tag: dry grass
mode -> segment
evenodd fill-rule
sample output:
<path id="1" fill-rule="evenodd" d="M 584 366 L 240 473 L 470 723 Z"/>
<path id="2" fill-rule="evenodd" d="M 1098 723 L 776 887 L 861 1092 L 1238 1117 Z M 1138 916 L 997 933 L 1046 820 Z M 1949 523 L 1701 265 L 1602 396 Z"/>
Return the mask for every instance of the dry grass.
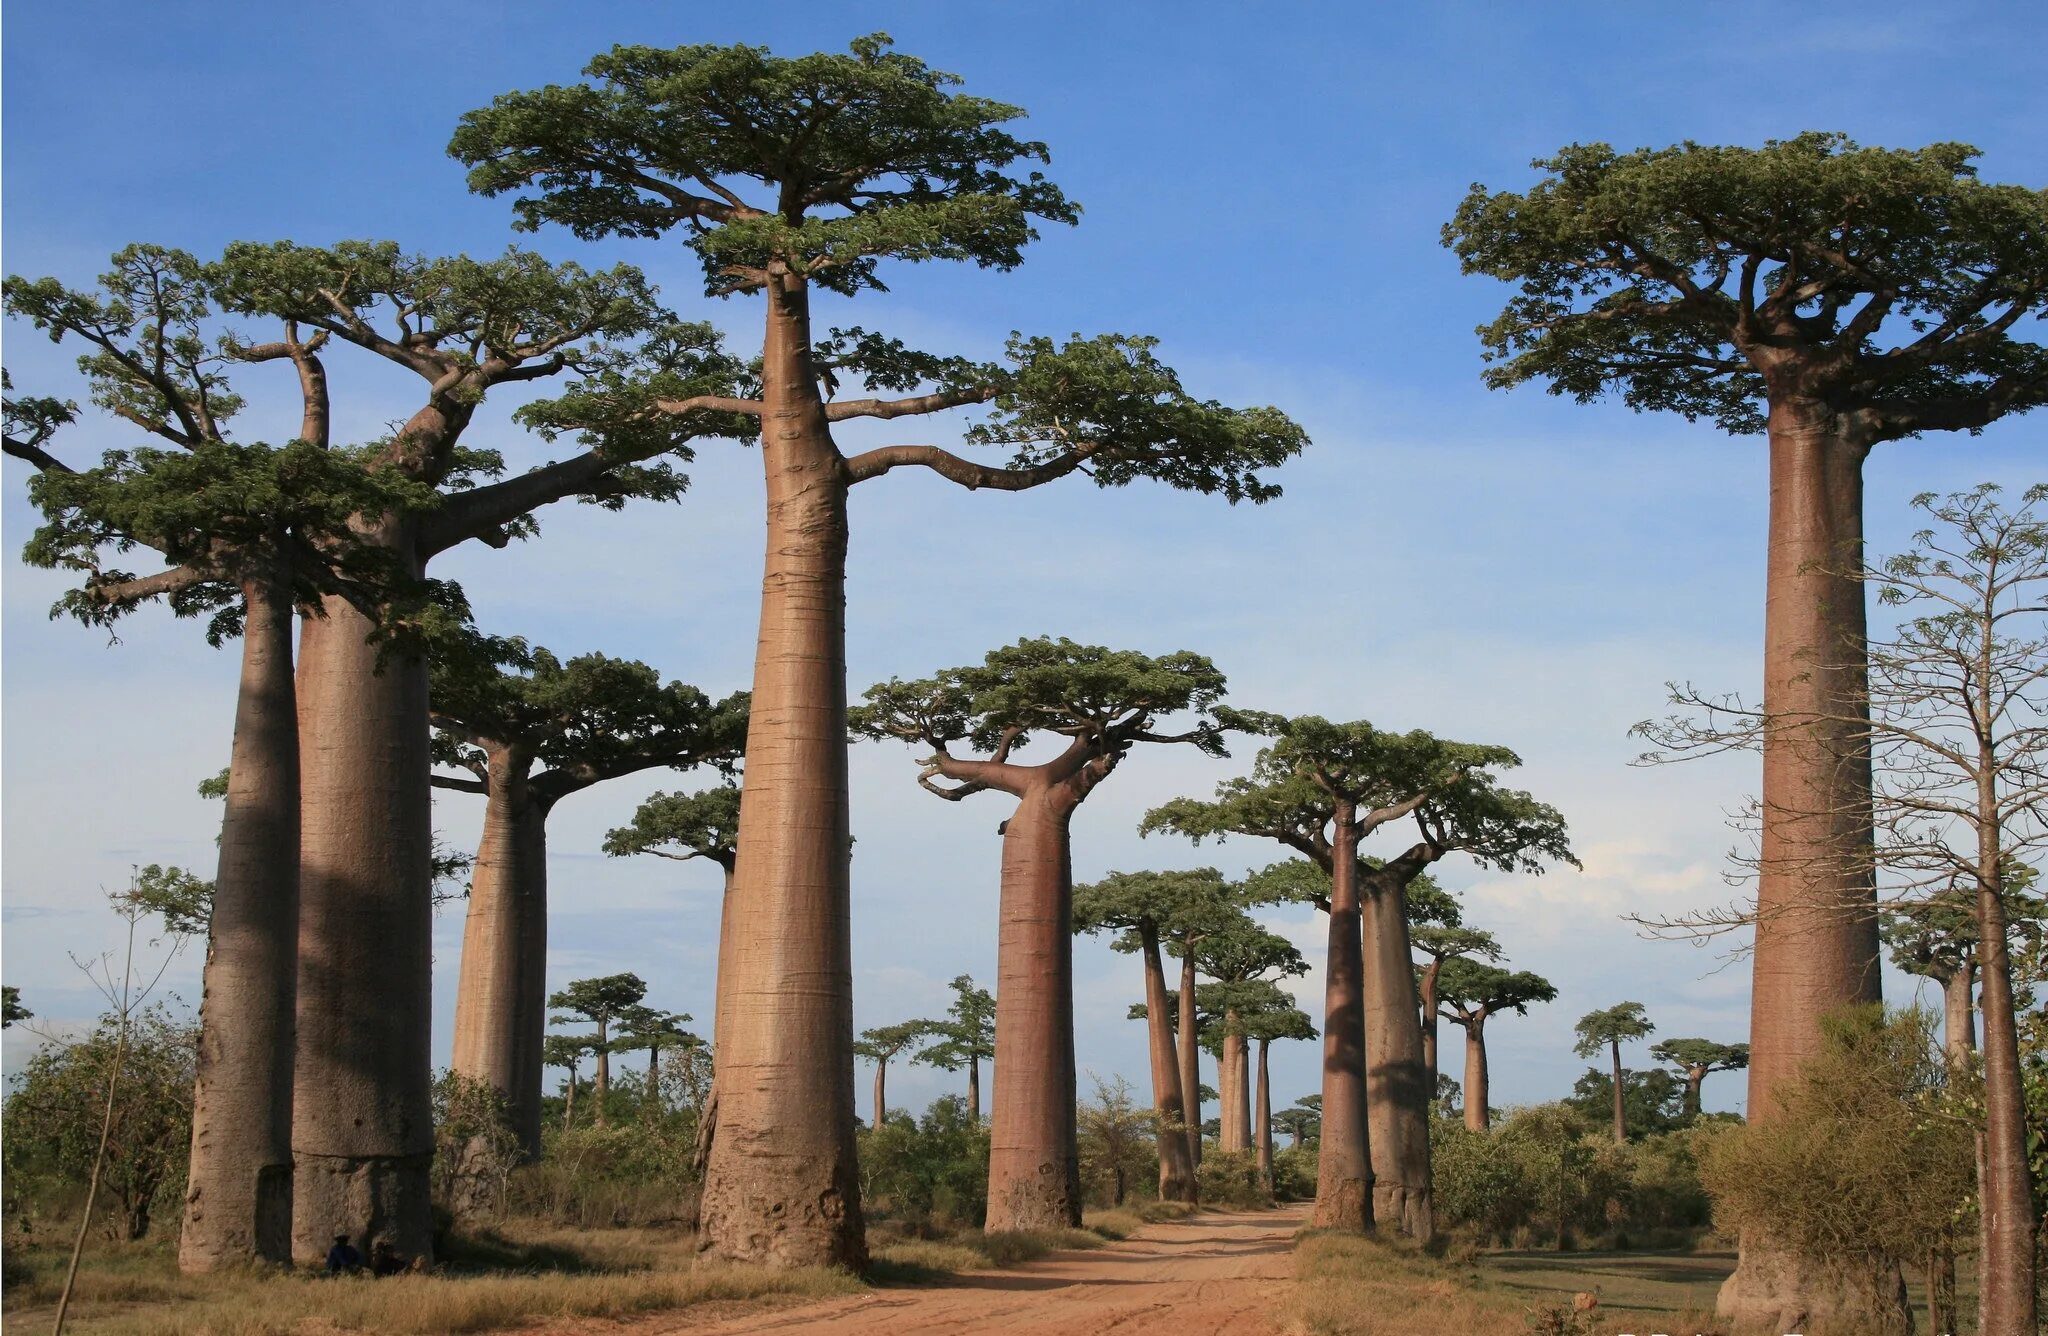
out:
<path id="1" fill-rule="evenodd" d="M 177 1273 L 173 1253 L 161 1247 L 104 1250 L 87 1258 L 68 1325 L 83 1336 L 280 1336 L 341 1331 L 425 1335 L 490 1331 L 540 1320 L 589 1317 L 622 1318 L 709 1302 L 790 1296 L 813 1299 L 859 1292 L 860 1282 L 848 1275 L 823 1269 L 787 1272 L 698 1261 L 689 1235 L 624 1229 L 597 1234 L 545 1230 L 531 1236 L 472 1239 L 453 1249 L 442 1274 L 375 1279 L 249 1271 L 188 1278 Z M 7 1295 L 6 1321 L 28 1328 L 51 1321 L 64 1260 L 54 1252 L 21 1258 L 32 1274 Z M 513 1269 L 464 1270 L 487 1264 Z"/>
<path id="2" fill-rule="evenodd" d="M 1082 1229 L 988 1233 L 963 1228 L 936 1238 L 871 1239 L 875 1264 L 873 1278 L 883 1283 L 936 1284 L 959 1272 L 1012 1266 L 1039 1259 L 1055 1251 L 1100 1248 L 1105 1242 L 1121 1240 L 1148 1224 L 1187 1217 L 1197 1208 L 1181 1203 L 1149 1202 L 1128 1204 L 1124 1207 L 1086 1211 Z"/>
<path id="3" fill-rule="evenodd" d="M 1457 1332 L 1462 1336 L 1528 1336 L 1532 1332 L 1569 1336 L 1609 1336 L 1614 1333 L 1660 1331 L 1711 1334 L 1724 1330 L 1710 1312 L 1695 1307 L 1684 1286 L 1659 1286 L 1653 1278 L 1627 1276 L 1624 1264 L 1635 1259 L 1580 1255 L 1535 1282 L 1526 1276 L 1515 1284 L 1491 1257 L 1466 1265 L 1450 1265 L 1393 1241 L 1335 1233 L 1303 1233 L 1295 1249 L 1296 1284 L 1290 1307 L 1295 1328 L 1312 1336 L 1406 1336 L 1419 1331 Z M 1571 1297 L 1579 1291 L 1600 1293 L 1602 1302 L 1591 1314 L 1574 1314 Z M 1626 1300 L 1615 1291 L 1620 1280 L 1628 1280 Z"/>

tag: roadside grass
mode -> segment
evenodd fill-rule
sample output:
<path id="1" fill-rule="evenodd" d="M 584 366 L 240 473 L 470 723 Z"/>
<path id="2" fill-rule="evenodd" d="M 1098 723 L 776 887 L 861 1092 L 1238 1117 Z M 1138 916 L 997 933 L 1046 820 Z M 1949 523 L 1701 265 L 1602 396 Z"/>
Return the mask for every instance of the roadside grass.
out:
<path id="1" fill-rule="evenodd" d="M 544 1229 L 524 1234 L 508 1230 L 454 1241 L 441 1272 L 421 1276 L 332 1278 L 319 1273 L 247 1270 L 188 1277 L 176 1272 L 174 1248 L 159 1244 L 96 1250 L 82 1269 L 67 1327 L 85 1336 L 279 1336 L 312 1331 L 372 1332 L 408 1336 L 484 1332 L 546 1319 L 627 1317 L 710 1302 L 787 1298 L 807 1301 L 860 1292 L 861 1282 L 845 1273 L 821 1269 L 781 1271 L 698 1260 L 690 1234 L 649 1230 L 607 1231 L 604 1235 Z M 30 1327 L 51 1321 L 66 1259 L 61 1249 L 10 1249 L 19 1281 L 6 1291 L 6 1322 Z"/>
<path id="2" fill-rule="evenodd" d="M 1295 1255 L 1296 1281 L 1288 1313 L 1299 1330 L 1315 1336 L 1408 1336 L 1417 1331 L 1457 1332 L 1462 1336 L 1617 1336 L 1621 1333 L 1669 1332 L 1712 1336 L 1725 1331 L 1712 1314 L 1712 1288 L 1727 1269 L 1703 1281 L 1712 1266 L 1726 1267 L 1725 1260 L 1690 1269 L 1677 1281 L 1646 1273 L 1646 1264 L 1683 1263 L 1686 1256 L 1566 1255 L 1558 1268 L 1503 1269 L 1493 1256 L 1456 1264 L 1434 1258 L 1400 1241 L 1346 1234 L 1305 1231 L 1298 1239 Z M 1574 1294 L 1595 1294 L 1600 1302 L 1589 1314 L 1574 1311 Z M 1695 1300 L 1705 1285 L 1704 1304 Z"/>

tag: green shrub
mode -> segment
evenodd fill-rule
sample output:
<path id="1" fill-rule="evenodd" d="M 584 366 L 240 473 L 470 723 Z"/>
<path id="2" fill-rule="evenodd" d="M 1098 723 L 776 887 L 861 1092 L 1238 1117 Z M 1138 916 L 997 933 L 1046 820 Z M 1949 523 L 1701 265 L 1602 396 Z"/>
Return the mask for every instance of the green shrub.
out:
<path id="1" fill-rule="evenodd" d="M 1318 1162 L 1318 1151 L 1309 1148 L 1295 1149 L 1276 1150 L 1273 1158 L 1274 1178 L 1274 1195 L 1281 1201 L 1312 1200 L 1316 1194 Z"/>
<path id="2" fill-rule="evenodd" d="M 1245 1209 L 1269 1206 L 1274 1199 L 1260 1180 L 1254 1151 L 1227 1152 L 1211 1149 L 1205 1152 L 1197 1171 L 1199 1198 L 1204 1205 Z"/>
<path id="3" fill-rule="evenodd" d="M 680 1125 L 652 1120 L 604 1127 L 587 1126 L 550 1130 L 545 1136 L 541 1161 L 511 1171 L 505 1191 L 507 1211 L 583 1228 L 656 1225 L 695 1225 L 698 1191 L 693 1165 L 694 1139 L 684 1139 Z"/>
<path id="4" fill-rule="evenodd" d="M 987 1130 L 968 1117 L 964 1099 L 951 1095 L 937 1100 L 918 1121 L 905 1114 L 893 1114 L 881 1126 L 862 1129 L 857 1138 L 863 1209 L 871 1217 L 896 1223 L 912 1234 L 941 1233 L 956 1225 L 979 1229 L 985 1219 L 989 1145 Z"/>

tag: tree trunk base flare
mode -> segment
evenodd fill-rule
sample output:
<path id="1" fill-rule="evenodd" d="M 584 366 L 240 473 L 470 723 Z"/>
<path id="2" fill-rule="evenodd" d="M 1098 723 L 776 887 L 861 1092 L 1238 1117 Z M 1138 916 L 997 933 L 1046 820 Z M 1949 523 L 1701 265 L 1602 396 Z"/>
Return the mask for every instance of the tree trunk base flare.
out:
<path id="1" fill-rule="evenodd" d="M 1368 1179 L 1352 1179 L 1325 1186 L 1320 1177 L 1311 1222 L 1312 1228 L 1367 1233 L 1374 1228 L 1373 1187 Z"/>
<path id="2" fill-rule="evenodd" d="M 378 1242 L 388 1242 L 403 1259 L 433 1258 L 430 1174 L 431 1154 L 400 1157 L 360 1157 L 322 1156 L 300 1152 L 295 1156 L 293 1253 L 299 1266 L 320 1267 L 335 1235 L 346 1234 L 365 1257 Z"/>
<path id="3" fill-rule="evenodd" d="M 1394 1228 L 1421 1243 L 1428 1244 L 1434 1236 L 1433 1196 L 1427 1186 L 1419 1190 L 1411 1184 L 1392 1182 L 1376 1176 L 1373 1187 L 1374 1219 L 1378 1224 Z"/>
<path id="4" fill-rule="evenodd" d="M 700 1249 L 728 1261 L 761 1264 L 782 1268 L 824 1266 L 863 1270 L 868 1261 L 859 1212 L 855 1171 L 852 1161 L 808 1157 L 793 1161 L 770 1154 L 747 1156 L 738 1144 L 750 1139 L 729 1122 L 717 1128 L 713 1154 L 726 1160 L 727 1173 L 706 1177 L 700 1208 Z M 821 1191 L 814 1186 L 821 1181 L 832 1185 Z"/>
<path id="5" fill-rule="evenodd" d="M 188 1186 L 178 1260 L 180 1271 L 192 1275 L 256 1260 L 289 1264 L 292 1255 L 293 1167 L 288 1163 L 252 1166 L 247 1173 L 225 1181 L 235 1188 L 247 1186 L 246 1210 L 241 1202 L 218 1213 L 203 1187 Z M 214 1215 L 231 1215 L 227 1224 L 217 1224 Z M 204 1152 L 195 1146 L 195 1159 Z"/>
<path id="6" fill-rule="evenodd" d="M 1791 1332 L 1854 1333 L 1858 1336 L 1909 1336 L 1914 1325 L 1906 1284 L 1900 1267 L 1874 1262 L 1858 1267 L 1821 1263 L 1750 1241 L 1744 1241 L 1737 1270 L 1720 1288 L 1715 1311 L 1741 1336 L 1780 1336 Z"/>
<path id="7" fill-rule="evenodd" d="M 985 1231 L 989 1233 L 1073 1229 L 1081 1225 L 1082 1213 L 1080 1195 L 1071 1185 L 1079 1179 L 1077 1158 L 1064 1163 L 1042 1162 L 1030 1177 L 1016 1173 L 1013 1165 L 998 1188 L 993 1182 L 987 1209 Z"/>

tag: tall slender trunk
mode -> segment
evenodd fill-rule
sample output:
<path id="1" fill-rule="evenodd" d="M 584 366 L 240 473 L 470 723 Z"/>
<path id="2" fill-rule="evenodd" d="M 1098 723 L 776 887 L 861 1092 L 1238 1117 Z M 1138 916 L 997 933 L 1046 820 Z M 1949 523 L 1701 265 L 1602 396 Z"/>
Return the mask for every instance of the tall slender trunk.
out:
<path id="1" fill-rule="evenodd" d="M 722 988 L 719 1102 L 702 1184 L 702 1238 L 707 1249 L 734 1261 L 861 1267 L 867 1262 L 854 1143 L 844 592 L 848 534 L 844 466 L 829 436 L 812 364 L 808 295 L 802 281 L 778 269 L 767 284 L 761 446 L 767 489 L 766 558 L 735 874 L 727 905 L 728 949 L 720 952 L 731 986 Z"/>
<path id="2" fill-rule="evenodd" d="M 1262 1037 L 1258 1042 L 1254 1123 L 1257 1173 L 1260 1184 L 1270 1194 L 1274 1189 L 1273 1148 L 1268 1055 L 1270 1040 Z"/>
<path id="3" fill-rule="evenodd" d="M 1963 960 L 1958 969 L 1942 981 L 1944 1009 L 1944 1048 L 1951 1063 L 1967 1063 L 1976 1049 L 1974 996 L 1977 970 L 1975 958 Z"/>
<path id="4" fill-rule="evenodd" d="M 1078 1227 L 1082 1214 L 1078 1163 L 1072 985 L 1071 870 L 1068 826 L 1078 800 L 1070 785 L 1058 783 L 1028 788 L 1003 831 L 995 1032 L 995 1070 L 986 1230 L 990 1231 Z"/>
<path id="5" fill-rule="evenodd" d="M 1434 1230 L 1428 1126 L 1433 1087 L 1425 1072 L 1419 1007 L 1410 948 L 1403 887 L 1395 877 L 1382 875 L 1366 879 L 1362 898 L 1368 1112 L 1376 1221 L 1395 1225 L 1411 1237 L 1427 1242 Z"/>
<path id="6" fill-rule="evenodd" d="M 1867 715 L 1867 639 L 1864 586 L 1854 573 L 1862 564 L 1862 463 L 1866 450 L 1843 436 L 1828 409 L 1784 396 L 1769 415 L 1771 489 L 1765 659 L 1762 839 L 1753 986 L 1749 1111 L 1753 1120 L 1775 1117 L 1777 1095 L 1822 1048 L 1821 1017 L 1845 1005 L 1879 1001 L 1879 938 L 1872 865 L 1871 777 L 1866 728 L 1845 721 Z"/>
<path id="7" fill-rule="evenodd" d="M 2039 1331 L 2036 1274 L 2036 1214 L 2027 1155 L 2024 1090 L 2020 1069 L 2009 948 L 2009 928 L 2003 898 L 1996 757 L 1987 746 L 1979 763 L 1978 882 L 1976 900 L 1981 975 L 1985 1128 L 1980 1147 L 1979 1295 L 1978 1330 L 1981 1336 L 2034 1336 Z"/>
<path id="8" fill-rule="evenodd" d="M 577 1070 L 572 1065 L 569 1069 L 569 1080 L 565 1095 L 564 1110 L 562 1126 L 565 1131 L 572 1127 L 577 1083 Z"/>
<path id="9" fill-rule="evenodd" d="M 609 1061 L 610 1047 L 607 1022 L 601 1018 L 597 1022 L 597 1037 L 594 1060 L 594 1077 L 593 1096 L 595 1125 L 602 1127 L 607 1125 Z"/>
<path id="10" fill-rule="evenodd" d="M 719 860 L 723 875 L 719 938 L 716 958 L 714 988 L 714 1007 L 711 1078 L 697 1122 L 696 1143 L 693 1152 L 693 1167 L 700 1180 L 705 1176 L 710 1151 L 718 1121 L 719 1097 L 719 1074 L 724 1064 L 724 1017 L 727 1011 L 727 992 L 736 979 L 729 960 L 733 935 L 731 924 L 732 890 L 734 878 L 734 861 L 730 858 Z"/>
<path id="11" fill-rule="evenodd" d="M 1157 1129 L 1160 1200 L 1192 1202 L 1196 1199 L 1196 1180 L 1184 1132 L 1185 1110 L 1173 1027 L 1169 1018 L 1169 1007 L 1157 926 L 1148 922 L 1140 927 L 1141 956 L 1143 961 L 1149 1052 Z"/>
<path id="12" fill-rule="evenodd" d="M 1185 1131 L 1190 1165 L 1198 1171 L 1203 1155 L 1202 1124 L 1202 1102 L 1200 1081 L 1196 971 L 1192 942 L 1184 941 L 1180 983 L 1177 997 L 1178 1053 L 1183 1100 L 1187 1114 Z"/>
<path id="13" fill-rule="evenodd" d="M 1482 1011 L 1471 1016 L 1466 1023 L 1464 1125 L 1474 1132 L 1484 1133 L 1490 1130 L 1489 1088 L 1489 1073 L 1484 1034 L 1486 1014 Z"/>
<path id="14" fill-rule="evenodd" d="M 873 1086 L 873 1127 L 877 1129 L 882 1127 L 886 1119 L 886 1100 L 885 1083 L 887 1059 L 877 1060 Z"/>
<path id="15" fill-rule="evenodd" d="M 1757 919 L 1752 960 L 1751 1057 L 1746 1111 L 1753 1122 L 1777 1117 L 1780 1096 L 1823 1047 L 1821 1018 L 1845 1005 L 1880 1002 L 1879 935 L 1875 904 L 1868 727 L 1850 722 L 1867 712 L 1867 626 L 1864 585 L 1852 573 L 1863 565 L 1862 463 L 1868 448 L 1849 437 L 1826 405 L 1788 393 L 1773 393 L 1769 414 L 1770 502 L 1765 630 L 1763 775 Z M 1735 1324 L 1793 1331 L 1805 1324 L 1877 1329 L 1909 1322 L 1900 1272 L 1852 1276 L 1746 1238 L 1737 1269 L 1718 1294 L 1717 1313 Z"/>
<path id="16" fill-rule="evenodd" d="M 1222 1082 L 1219 1137 L 1219 1148 L 1225 1152 L 1241 1153 L 1252 1149 L 1250 1070 L 1248 1044 L 1235 1010 L 1229 1010 L 1224 1019 L 1225 1031 L 1220 1049 L 1219 1074 Z"/>
<path id="17" fill-rule="evenodd" d="M 968 1086 L 968 1110 L 971 1123 L 978 1125 L 981 1119 L 981 1097 L 980 1068 L 978 1055 L 970 1054 Z"/>
<path id="18" fill-rule="evenodd" d="M 1439 979 L 1443 960 L 1433 956 L 1421 972 L 1416 984 L 1420 1008 L 1422 1055 L 1430 1099 L 1434 1102 L 1440 1071 L 1438 1051 L 1439 1037 Z"/>
<path id="19" fill-rule="evenodd" d="M 1627 1139 L 1622 1065 L 1618 1040 L 1611 1040 L 1612 1092 L 1612 1133 L 1616 1143 L 1625 1143 Z"/>
<path id="20" fill-rule="evenodd" d="M 1323 1119 L 1313 1224 L 1320 1228 L 1367 1230 L 1374 1224 L 1373 1175 L 1366 1112 L 1366 1067 L 1360 907 L 1356 871 L 1356 818 L 1354 805 L 1340 802 L 1335 816 L 1327 954 L 1323 1068 Z"/>
<path id="21" fill-rule="evenodd" d="M 532 757 L 521 748 L 488 747 L 486 813 L 467 902 L 455 1014 L 451 1068 L 458 1074 L 493 1085 L 505 1098 L 508 1120 L 527 1159 L 538 1158 L 541 1146 L 542 1050 L 546 1029 L 547 856 L 546 833 L 547 807 L 533 795 L 527 779 Z"/>
<path id="22" fill-rule="evenodd" d="M 334 1233 L 358 1234 L 366 1247 L 385 1241 L 404 1257 L 432 1258 L 432 1221 L 428 1174 L 432 1151 L 430 1036 L 432 899 L 427 671 L 423 658 L 399 645 L 372 643 L 373 623 L 344 600 L 329 597 L 322 616 L 302 619 L 298 681 L 302 801 L 298 998 L 293 1118 L 294 1179 L 293 1254 L 302 1263 L 318 1263 Z M 405 525 L 390 522 L 376 535 L 409 563 L 413 544 Z"/>
<path id="23" fill-rule="evenodd" d="M 660 1046 L 658 1042 L 650 1042 L 647 1075 L 647 1095 L 649 1103 L 659 1112 L 663 1106 L 659 1088 L 660 1072 Z"/>
<path id="24" fill-rule="evenodd" d="M 293 658 L 293 607 L 287 590 L 254 579 L 244 585 L 245 621 L 231 763 L 208 936 L 188 1180 L 179 1250 L 180 1270 L 193 1273 L 247 1261 L 289 1262 L 291 1258 L 292 1105 L 299 885 L 299 748 Z"/>

